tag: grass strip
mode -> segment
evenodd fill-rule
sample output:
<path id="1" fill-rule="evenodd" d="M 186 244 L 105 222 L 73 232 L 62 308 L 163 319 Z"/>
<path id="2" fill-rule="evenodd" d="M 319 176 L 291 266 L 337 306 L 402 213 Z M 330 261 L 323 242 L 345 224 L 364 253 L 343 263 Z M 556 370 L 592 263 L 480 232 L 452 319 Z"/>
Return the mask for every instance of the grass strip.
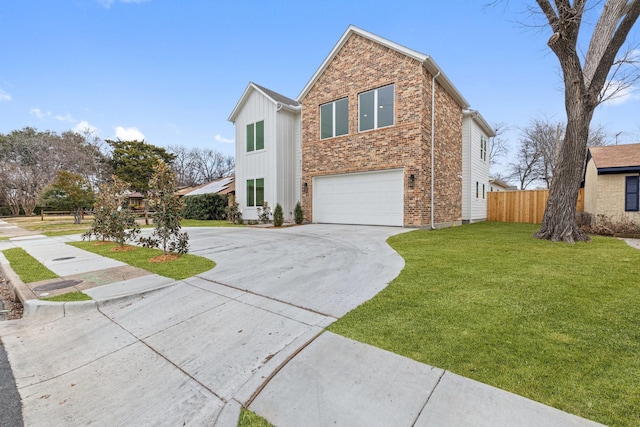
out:
<path id="1" fill-rule="evenodd" d="M 480 223 L 466 226 L 433 231 L 419 230 L 391 237 L 388 242 L 406 261 L 402 273 L 373 299 L 363 304 L 329 327 L 331 331 L 512 392 L 577 415 L 613 426 L 640 426 L 640 280 L 640 252 L 618 239 L 594 237 L 592 242 L 572 245 L 538 240 L 531 237 L 538 227 L 524 224 Z"/>
<path id="2" fill-rule="evenodd" d="M 78 291 L 73 291 L 75 292 L 70 292 L 63 294 L 55 296 L 40 298 L 43 300 L 57 302 L 66 302 L 85 301 L 92 300 L 92 298 L 86 294 L 82 292 Z"/>
<path id="3" fill-rule="evenodd" d="M 239 420 L 238 427 L 275 427 L 265 419 L 261 417 L 253 412 L 242 407 Z"/>
<path id="4" fill-rule="evenodd" d="M 175 280 L 179 280 L 187 278 L 209 270 L 215 267 L 215 262 L 206 258 L 190 254 L 182 255 L 175 259 L 161 262 L 152 262 L 151 259 L 163 254 L 162 250 L 133 246 L 125 245 L 126 250 L 122 251 L 118 251 L 119 245 L 113 242 L 89 241 L 81 242 L 69 242 L 69 244 L 78 248 L 120 261 L 132 266 L 138 267 L 159 275 L 171 278 Z"/>
<path id="5" fill-rule="evenodd" d="M 57 278 L 58 276 L 47 268 L 21 248 L 12 248 L 1 251 L 9 262 L 13 270 L 20 278 L 25 283 L 30 283 Z"/>

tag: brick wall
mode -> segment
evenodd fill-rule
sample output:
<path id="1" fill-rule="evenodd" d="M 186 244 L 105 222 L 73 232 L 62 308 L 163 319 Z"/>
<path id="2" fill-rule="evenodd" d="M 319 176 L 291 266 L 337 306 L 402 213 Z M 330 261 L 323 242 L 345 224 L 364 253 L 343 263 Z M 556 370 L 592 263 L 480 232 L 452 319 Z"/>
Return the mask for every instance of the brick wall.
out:
<path id="1" fill-rule="evenodd" d="M 419 61 L 353 33 L 302 101 L 302 182 L 307 184 L 308 191 L 301 198 L 307 221 L 312 219 L 312 178 L 316 176 L 369 171 L 405 167 L 404 223 L 408 226 L 426 226 L 430 221 L 431 76 Z M 461 219 L 461 174 L 462 116 L 461 107 L 436 83 L 435 192 L 435 223 L 451 223 Z M 395 84 L 395 121 L 392 127 L 358 133 L 358 93 L 386 85 Z M 349 131 L 347 135 L 320 140 L 319 106 L 345 97 L 349 99 Z M 416 176 L 415 188 L 409 189 L 407 177 L 412 174 Z"/>

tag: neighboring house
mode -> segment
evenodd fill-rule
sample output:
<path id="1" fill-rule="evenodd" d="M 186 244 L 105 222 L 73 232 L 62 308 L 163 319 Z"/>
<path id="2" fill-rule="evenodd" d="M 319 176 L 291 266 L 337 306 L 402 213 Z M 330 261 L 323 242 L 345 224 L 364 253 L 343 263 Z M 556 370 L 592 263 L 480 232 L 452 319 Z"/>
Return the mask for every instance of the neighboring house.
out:
<path id="1" fill-rule="evenodd" d="M 509 184 L 501 180 L 489 177 L 489 187 L 490 185 L 489 191 L 491 192 L 508 191 L 512 191 L 517 190 L 517 187 Z"/>
<path id="2" fill-rule="evenodd" d="M 180 196 L 191 196 L 207 194 L 216 194 L 228 195 L 229 199 L 229 205 L 231 205 L 235 199 L 235 176 L 224 177 L 202 185 L 188 189 L 188 191 L 183 190 L 177 193 Z"/>
<path id="3" fill-rule="evenodd" d="M 488 182 L 488 139 L 496 135 L 479 113 L 468 109 L 469 104 L 445 75 L 432 58 L 355 27 L 350 26 L 301 92 L 296 102 L 251 83 L 241 98 L 229 119 L 236 123 L 237 158 L 236 173 L 239 181 L 246 180 L 248 190 L 252 179 L 262 178 L 264 198 L 272 206 L 283 197 L 277 192 L 267 195 L 276 185 L 268 180 L 276 178 L 278 186 L 290 186 L 289 193 L 302 202 L 306 219 L 314 222 L 379 225 L 440 227 L 485 219 Z M 265 152 L 270 144 L 282 149 L 261 157 L 243 147 L 248 127 L 261 120 L 265 131 Z M 290 138 L 267 143 L 267 128 L 271 126 L 270 136 L 279 128 L 277 114 L 281 110 L 287 114 Z M 246 210 L 258 197 L 251 198 L 251 190 L 241 196 L 239 188 L 238 199 L 246 198 Z M 254 218 L 251 210 L 249 215 L 242 213 L 245 220 Z"/>
<path id="4" fill-rule="evenodd" d="M 236 132 L 236 194 L 239 207 L 245 220 L 258 220 L 257 209 L 265 200 L 273 210 L 278 202 L 282 206 L 285 220 L 292 220 L 294 207 L 300 199 L 299 159 L 300 133 L 300 106 L 298 102 L 256 84 L 250 82 L 228 119 L 235 124 Z"/>
<path id="5" fill-rule="evenodd" d="M 640 144 L 592 147 L 588 150 L 584 184 L 584 211 L 592 215 L 594 223 L 597 223 L 599 215 L 604 215 L 615 221 L 630 220 L 640 223 Z"/>
<path id="6" fill-rule="evenodd" d="M 130 192 L 128 195 L 128 200 L 129 208 L 131 209 L 138 210 L 146 208 L 145 197 L 142 193 L 138 192 Z"/>

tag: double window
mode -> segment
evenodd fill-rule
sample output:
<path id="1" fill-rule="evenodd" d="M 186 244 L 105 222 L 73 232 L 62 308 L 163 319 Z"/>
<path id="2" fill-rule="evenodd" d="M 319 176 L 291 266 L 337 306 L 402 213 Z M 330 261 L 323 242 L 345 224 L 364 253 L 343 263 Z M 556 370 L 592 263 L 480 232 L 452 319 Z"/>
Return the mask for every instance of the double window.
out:
<path id="1" fill-rule="evenodd" d="M 321 133 L 320 138 L 324 139 L 348 134 L 348 98 L 344 98 L 339 100 L 325 104 L 320 106 L 320 123 Z"/>
<path id="2" fill-rule="evenodd" d="M 394 124 L 394 84 L 386 86 L 365 92 L 359 94 L 359 131 L 365 131 L 390 126 Z"/>
<path id="3" fill-rule="evenodd" d="M 247 207 L 263 206 L 264 198 L 264 178 L 260 178 L 256 179 L 250 179 L 246 181 L 246 187 Z"/>
<path id="4" fill-rule="evenodd" d="M 639 200 L 640 202 L 639 193 L 639 176 L 627 176 L 625 186 L 625 211 L 639 211 Z"/>
<path id="5" fill-rule="evenodd" d="M 259 121 L 259 122 L 248 124 L 246 128 L 246 148 L 247 152 L 250 152 L 264 149 L 264 121 Z"/>

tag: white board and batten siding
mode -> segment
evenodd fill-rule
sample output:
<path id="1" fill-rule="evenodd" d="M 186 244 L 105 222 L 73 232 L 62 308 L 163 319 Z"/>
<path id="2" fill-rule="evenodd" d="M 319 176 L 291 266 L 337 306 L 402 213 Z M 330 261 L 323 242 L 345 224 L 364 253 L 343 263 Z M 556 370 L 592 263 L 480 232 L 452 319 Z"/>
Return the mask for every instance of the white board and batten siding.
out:
<path id="1" fill-rule="evenodd" d="M 257 207 L 247 207 L 247 180 L 264 178 L 264 197 L 273 211 L 277 203 L 282 204 L 285 221 L 293 219 L 293 210 L 299 197 L 296 193 L 297 185 L 291 177 L 295 176 L 296 160 L 296 147 L 300 139 L 300 112 L 294 112 L 283 109 L 278 110 L 278 105 L 275 101 L 250 85 L 245 94 L 246 98 L 234 117 L 236 133 L 236 199 L 242 212 L 244 220 L 258 220 Z M 259 122 L 264 120 L 264 149 L 255 151 L 247 152 L 246 147 L 246 129 L 248 124 Z"/>
<path id="2" fill-rule="evenodd" d="M 317 223 L 376 225 L 403 226 L 404 218 L 404 169 L 399 169 L 368 172 L 313 177 L 313 221 Z"/>
<path id="3" fill-rule="evenodd" d="M 463 116 L 463 126 L 462 133 L 463 139 L 462 162 L 462 221 L 467 222 L 485 221 L 487 217 L 487 193 L 490 189 L 489 182 L 489 162 L 490 138 L 494 136 L 493 130 L 489 127 L 481 116 L 476 111 L 466 111 Z M 481 157 L 481 142 L 483 138 L 486 142 L 486 155 Z"/>

